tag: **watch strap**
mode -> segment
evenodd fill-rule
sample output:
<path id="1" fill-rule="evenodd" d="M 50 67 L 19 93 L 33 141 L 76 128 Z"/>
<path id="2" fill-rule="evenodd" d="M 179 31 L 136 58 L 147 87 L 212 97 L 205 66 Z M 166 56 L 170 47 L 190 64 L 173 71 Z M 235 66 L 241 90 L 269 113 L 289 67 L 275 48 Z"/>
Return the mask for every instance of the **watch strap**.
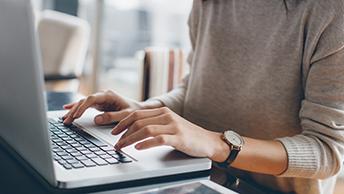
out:
<path id="1" fill-rule="evenodd" d="M 224 162 L 219 163 L 219 166 L 223 168 L 227 168 L 236 158 L 241 149 L 241 147 L 239 147 L 235 146 L 228 141 L 227 141 L 225 136 L 223 134 L 223 140 L 227 143 L 230 148 L 230 152 L 227 158 Z"/>
<path id="2" fill-rule="evenodd" d="M 231 150 L 227 158 L 224 162 L 219 163 L 219 166 L 224 168 L 229 166 L 236 158 L 239 152 L 239 150 L 235 149 L 231 149 Z M 232 146 L 231 146 L 232 148 L 234 147 Z"/>

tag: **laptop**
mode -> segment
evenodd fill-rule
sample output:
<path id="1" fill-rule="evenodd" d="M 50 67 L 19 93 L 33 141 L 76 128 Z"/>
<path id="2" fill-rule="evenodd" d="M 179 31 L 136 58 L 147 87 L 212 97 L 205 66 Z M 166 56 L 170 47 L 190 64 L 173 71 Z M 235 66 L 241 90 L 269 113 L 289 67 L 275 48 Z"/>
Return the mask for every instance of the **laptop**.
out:
<path id="1" fill-rule="evenodd" d="M 0 108 L 1 112 L 0 123 L 0 140 L 16 154 L 42 178 L 55 188 L 73 189 L 110 184 L 122 184 L 131 185 L 135 182 L 147 183 L 146 179 L 153 183 L 157 180 L 163 180 L 168 177 L 197 174 L 201 172 L 209 172 L 211 161 L 205 158 L 193 158 L 179 152 L 168 146 L 163 146 L 142 151 L 137 151 L 132 145 L 119 152 L 113 149 L 113 145 L 121 135 L 111 136 L 109 132 L 113 126 L 96 126 L 93 122 L 93 116 L 98 113 L 94 110 L 90 110 L 80 119 L 75 122 L 69 127 L 64 126 L 59 119 L 66 112 L 62 111 L 47 112 L 43 88 L 43 75 L 31 2 L 27 0 L 0 0 Z"/>

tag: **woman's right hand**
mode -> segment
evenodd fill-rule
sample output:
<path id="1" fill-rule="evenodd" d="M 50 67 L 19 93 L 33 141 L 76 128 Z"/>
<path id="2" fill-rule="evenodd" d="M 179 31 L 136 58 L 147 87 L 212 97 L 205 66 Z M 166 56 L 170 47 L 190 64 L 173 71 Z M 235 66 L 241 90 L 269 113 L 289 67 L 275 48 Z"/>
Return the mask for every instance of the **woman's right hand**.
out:
<path id="1" fill-rule="evenodd" d="M 64 125 L 70 125 L 75 119 L 80 118 L 85 111 L 89 108 L 94 108 L 100 111 L 104 112 L 104 113 L 97 115 L 94 120 L 97 125 L 105 125 L 113 123 L 115 121 L 119 121 L 126 117 L 131 113 L 137 110 L 144 108 L 142 103 L 133 100 L 127 99 L 119 95 L 112 91 L 105 91 L 107 92 L 102 92 L 91 95 L 77 102 L 65 105 L 64 104 L 64 108 L 70 111 L 62 117 Z"/>

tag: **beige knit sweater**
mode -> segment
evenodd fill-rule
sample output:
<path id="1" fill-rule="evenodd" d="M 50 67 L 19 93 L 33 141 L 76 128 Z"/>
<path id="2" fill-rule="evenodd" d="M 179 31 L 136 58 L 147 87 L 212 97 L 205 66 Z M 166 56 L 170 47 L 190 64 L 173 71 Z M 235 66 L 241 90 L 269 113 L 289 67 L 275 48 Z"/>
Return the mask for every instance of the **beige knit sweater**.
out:
<path id="1" fill-rule="evenodd" d="M 192 122 L 212 131 L 223 131 L 230 128 L 244 136 L 262 139 L 277 139 L 282 142 L 288 153 L 288 169 L 278 177 L 251 173 L 246 173 L 260 184 L 281 191 L 293 191 L 300 194 L 327 194 L 332 192 L 336 179 L 336 175 L 342 166 L 344 150 L 344 15 L 343 0 L 201 0 L 195 0 L 189 21 L 190 33 L 193 50 L 188 58 L 192 69 L 183 84 L 171 92 L 159 98 L 165 105 Z"/>

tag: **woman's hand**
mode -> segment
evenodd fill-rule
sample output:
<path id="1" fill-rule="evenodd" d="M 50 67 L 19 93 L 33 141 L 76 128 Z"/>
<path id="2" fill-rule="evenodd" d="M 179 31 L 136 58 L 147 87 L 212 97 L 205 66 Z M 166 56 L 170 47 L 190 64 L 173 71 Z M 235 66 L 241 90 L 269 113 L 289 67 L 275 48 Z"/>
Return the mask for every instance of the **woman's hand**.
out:
<path id="1" fill-rule="evenodd" d="M 138 102 L 131 100 L 125 98 L 111 91 L 105 91 L 107 92 L 102 92 L 94 94 L 90 96 L 75 103 L 64 105 L 64 108 L 70 110 L 67 114 L 63 116 L 64 124 L 68 125 L 72 123 L 75 119 L 80 118 L 85 111 L 89 108 L 92 107 L 100 111 L 102 111 L 105 113 L 95 116 L 95 123 L 99 125 L 104 125 L 112 123 L 115 121 L 119 121 L 126 117 L 131 113 L 136 110 L 143 108 L 142 104 Z"/>
<path id="2" fill-rule="evenodd" d="M 127 129 L 127 130 L 120 139 L 115 146 L 117 150 L 135 143 L 141 142 L 135 145 L 135 148 L 139 150 L 164 145 L 168 145 L 191 156 L 200 157 L 207 157 L 215 161 L 224 161 L 229 152 L 229 147 L 221 138 L 221 134 L 209 131 L 202 128 L 184 119 L 167 108 L 161 108 L 135 111 L 119 122 L 119 124 L 113 129 L 112 134 L 117 135 Z"/>

